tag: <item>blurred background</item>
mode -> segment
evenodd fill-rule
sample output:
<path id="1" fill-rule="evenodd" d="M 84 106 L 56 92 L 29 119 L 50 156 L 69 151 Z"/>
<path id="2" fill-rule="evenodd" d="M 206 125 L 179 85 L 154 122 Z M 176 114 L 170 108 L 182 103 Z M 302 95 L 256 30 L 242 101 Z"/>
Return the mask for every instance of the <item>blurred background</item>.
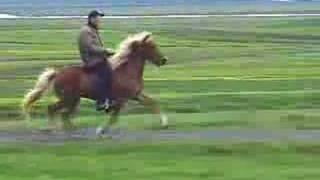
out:
<path id="1" fill-rule="evenodd" d="M 249 13 L 247 12 L 256 13 L 276 13 L 274 12 L 283 13 L 317 13 L 319 8 L 319 0 L 223 0 L 161 0 L 112 0 L 105 1 L 101 0 L 94 0 L 90 1 L 84 0 L 71 0 L 67 1 L 59 0 L 54 1 L 40 0 L 31 0 L 27 1 L 19 0 L 1 0 L 0 5 L 1 5 L 0 10 L 1 13 L 11 14 L 24 16 L 37 15 L 79 15 L 81 14 L 86 15 L 88 10 L 94 8 L 98 8 L 105 11 L 106 14 L 113 15 L 130 15 L 137 14 L 141 15 L 162 14 L 211 14 L 217 13 L 221 14 L 236 13 Z"/>

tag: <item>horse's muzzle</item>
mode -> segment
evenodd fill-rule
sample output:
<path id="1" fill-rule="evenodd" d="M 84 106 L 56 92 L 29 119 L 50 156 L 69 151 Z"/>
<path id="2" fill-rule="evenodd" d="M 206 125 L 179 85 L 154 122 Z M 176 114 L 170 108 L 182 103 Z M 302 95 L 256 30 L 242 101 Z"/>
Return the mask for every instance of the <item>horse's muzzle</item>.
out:
<path id="1" fill-rule="evenodd" d="M 160 65 L 161 66 L 165 65 L 167 63 L 168 59 L 167 57 L 163 57 L 161 60 Z"/>

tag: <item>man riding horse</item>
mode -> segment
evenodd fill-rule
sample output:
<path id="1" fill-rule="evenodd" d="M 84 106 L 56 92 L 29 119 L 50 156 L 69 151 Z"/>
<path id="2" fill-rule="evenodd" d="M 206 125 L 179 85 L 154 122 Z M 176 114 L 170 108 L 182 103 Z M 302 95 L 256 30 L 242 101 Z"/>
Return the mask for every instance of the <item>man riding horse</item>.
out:
<path id="1" fill-rule="evenodd" d="M 96 132 L 99 136 L 105 134 L 117 120 L 121 109 L 126 105 L 129 100 L 135 101 L 151 108 L 152 111 L 160 116 L 160 122 L 162 127 L 168 127 L 167 116 L 161 112 L 161 108 L 155 100 L 144 93 L 144 83 L 143 74 L 146 62 L 149 62 L 159 67 L 165 65 L 168 59 L 163 54 L 160 50 L 158 45 L 150 32 L 141 32 L 129 36 L 121 42 L 114 56 L 112 51 L 104 48 L 98 32 L 100 25 L 100 19 L 103 14 L 93 10 L 88 17 L 88 24 L 83 27 L 79 37 L 79 49 L 84 66 L 73 66 L 61 68 L 47 68 L 44 72 L 40 74 L 33 88 L 27 92 L 23 101 L 23 112 L 29 117 L 33 106 L 37 101 L 41 99 L 46 92 L 52 90 L 56 98 L 55 102 L 48 105 L 47 109 L 49 126 L 54 128 L 55 124 L 54 119 L 56 115 L 61 115 L 63 127 L 66 130 L 74 127 L 70 117 L 77 111 L 81 98 L 91 99 L 97 101 L 97 110 L 105 110 L 110 113 L 110 117 L 109 121 L 103 121 Z"/>
<path id="2" fill-rule="evenodd" d="M 88 17 L 88 21 L 86 25 L 82 28 L 78 39 L 80 55 L 83 62 L 83 66 L 88 72 L 92 73 L 94 77 L 92 80 L 92 91 L 89 95 L 92 99 L 96 100 L 96 109 L 99 111 L 104 110 L 109 111 L 111 104 L 111 93 L 112 71 L 108 62 L 109 57 L 114 54 L 114 50 L 104 48 L 102 40 L 99 34 L 99 30 L 101 27 L 101 20 L 100 18 L 104 16 L 104 14 L 95 10 L 89 13 Z"/>

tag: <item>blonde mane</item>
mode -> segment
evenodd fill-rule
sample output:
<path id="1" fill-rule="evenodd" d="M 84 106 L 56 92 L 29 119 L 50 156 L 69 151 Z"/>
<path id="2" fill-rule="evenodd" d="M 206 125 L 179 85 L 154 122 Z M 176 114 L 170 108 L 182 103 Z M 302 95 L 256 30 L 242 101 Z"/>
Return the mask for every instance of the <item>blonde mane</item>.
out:
<path id="1" fill-rule="evenodd" d="M 112 69 L 116 69 L 117 68 L 122 64 L 128 61 L 129 60 L 128 56 L 131 52 L 132 50 L 131 45 L 135 42 L 141 42 L 146 36 L 150 36 L 152 34 L 149 32 L 146 31 L 132 35 L 129 35 L 126 39 L 121 42 L 116 52 L 116 54 L 109 59 Z"/>

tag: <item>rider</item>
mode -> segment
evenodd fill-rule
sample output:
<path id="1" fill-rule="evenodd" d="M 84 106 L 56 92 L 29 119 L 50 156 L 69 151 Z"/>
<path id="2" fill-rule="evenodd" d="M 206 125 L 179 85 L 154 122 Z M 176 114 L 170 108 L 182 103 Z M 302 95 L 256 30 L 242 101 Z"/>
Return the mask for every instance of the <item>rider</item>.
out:
<path id="1" fill-rule="evenodd" d="M 78 40 L 79 46 L 80 55 L 83 62 L 84 67 L 91 70 L 95 75 L 92 82 L 92 89 L 90 93 L 89 97 L 96 100 L 96 109 L 99 111 L 104 110 L 108 111 L 111 105 L 111 101 L 110 97 L 112 80 L 111 78 L 112 72 L 109 64 L 107 58 L 114 54 L 113 50 L 104 48 L 102 41 L 99 34 L 99 30 L 101 27 L 101 18 L 104 14 L 96 10 L 92 10 L 88 15 L 88 21 L 86 25 L 81 29 L 80 35 Z"/>

